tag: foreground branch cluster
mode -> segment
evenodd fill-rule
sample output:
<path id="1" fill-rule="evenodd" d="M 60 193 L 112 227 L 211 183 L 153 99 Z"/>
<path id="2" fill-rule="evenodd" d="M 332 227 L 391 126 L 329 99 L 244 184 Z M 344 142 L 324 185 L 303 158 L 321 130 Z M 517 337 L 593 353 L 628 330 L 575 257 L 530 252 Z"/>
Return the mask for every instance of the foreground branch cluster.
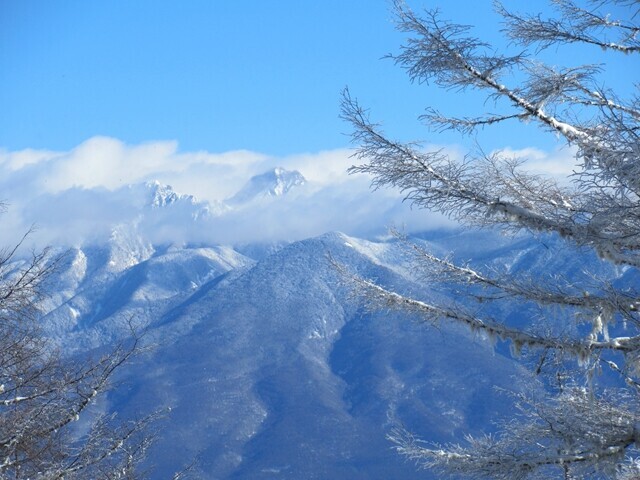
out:
<path id="1" fill-rule="evenodd" d="M 141 478 L 139 465 L 152 438 L 149 426 L 156 415 L 128 422 L 120 421 L 114 416 L 97 416 L 88 414 L 87 409 L 97 396 L 109 390 L 112 374 L 138 350 L 138 339 L 135 335 L 103 356 L 93 360 L 74 361 L 63 358 L 47 340 L 41 329 L 38 307 L 43 295 L 45 284 L 59 260 L 50 256 L 48 251 L 32 255 L 28 260 L 16 260 L 17 248 L 0 252 L 0 478 L 42 480 L 65 479 L 128 479 Z"/>
<path id="2" fill-rule="evenodd" d="M 525 48 L 570 48 L 578 44 L 599 48 L 614 55 L 627 54 L 630 72 L 636 71 L 640 46 L 640 10 L 636 1 L 585 2 L 552 0 L 557 16 L 523 15 L 496 4 L 508 38 L 526 50 L 513 55 L 502 55 L 469 34 L 471 28 L 443 21 L 436 10 L 417 15 L 399 0 L 394 6 L 398 28 L 409 36 L 395 63 L 405 69 L 412 81 L 431 83 L 447 89 L 480 91 L 499 113 L 453 119 L 429 107 L 422 118 L 434 131 L 455 130 L 466 136 L 486 127 L 498 128 L 506 122 L 522 122 L 557 136 L 575 153 L 575 173 L 567 180 L 527 172 L 526 158 L 515 158 L 500 151 L 487 153 L 478 148 L 461 160 L 443 150 L 431 151 L 389 138 L 350 94 L 344 92 L 343 117 L 352 125 L 358 163 L 350 171 L 371 175 L 373 188 L 388 186 L 400 189 L 414 206 L 439 212 L 469 226 L 497 228 L 508 233 L 524 232 L 539 238 L 558 237 L 575 257 L 593 254 L 593 263 L 623 272 L 625 281 L 610 281 L 595 273 L 574 278 L 559 271 L 545 276 L 524 276 L 440 258 L 403 238 L 419 270 L 428 273 L 429 280 L 452 288 L 460 300 L 446 305 L 409 297 L 358 277 L 352 282 L 372 307 L 398 309 L 426 323 L 449 322 L 463 325 L 489 339 L 509 342 L 515 355 L 523 349 L 538 356 L 532 370 L 564 381 L 546 381 L 546 397 L 518 398 L 519 413 L 497 437 L 469 438 L 467 445 L 432 446 L 401 430 L 391 433 L 399 451 L 423 465 L 445 473 L 476 478 L 522 479 L 541 478 L 580 478 L 591 475 L 625 479 L 640 478 L 638 447 L 640 440 L 640 292 L 640 102 L 636 92 L 620 96 L 601 85 L 602 67 L 590 65 L 563 68 L 547 65 L 532 57 Z M 535 306 L 549 320 L 547 328 L 535 328 L 523 321 L 514 325 L 473 305 L 509 302 L 511 311 Z M 619 387 L 604 389 L 593 376 L 604 368 Z M 606 11 L 610 6 L 621 18 Z"/>

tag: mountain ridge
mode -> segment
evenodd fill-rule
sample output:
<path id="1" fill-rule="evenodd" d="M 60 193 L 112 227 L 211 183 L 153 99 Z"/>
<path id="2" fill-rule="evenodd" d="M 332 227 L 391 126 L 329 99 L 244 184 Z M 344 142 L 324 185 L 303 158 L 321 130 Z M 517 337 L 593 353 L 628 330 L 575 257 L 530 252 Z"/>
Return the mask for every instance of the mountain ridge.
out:
<path id="1" fill-rule="evenodd" d="M 261 199 L 277 197 L 281 197 L 287 194 L 294 189 L 304 185 L 308 182 L 301 173 L 296 170 L 290 171 L 280 167 L 276 167 L 263 173 L 254 176 L 235 194 L 231 197 L 227 199 L 224 203 L 231 206 L 238 207 Z"/>

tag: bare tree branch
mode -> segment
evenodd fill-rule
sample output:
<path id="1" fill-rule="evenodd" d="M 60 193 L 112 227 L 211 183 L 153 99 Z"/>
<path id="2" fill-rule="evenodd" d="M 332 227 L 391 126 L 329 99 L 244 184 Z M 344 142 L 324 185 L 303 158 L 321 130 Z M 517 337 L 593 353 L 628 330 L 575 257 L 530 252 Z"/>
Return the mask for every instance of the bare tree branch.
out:
<path id="1" fill-rule="evenodd" d="M 415 83 L 432 82 L 441 88 L 463 91 L 475 88 L 494 104 L 494 112 L 452 118 L 429 107 L 421 119 L 435 131 L 454 130 L 466 135 L 513 120 L 530 123 L 563 139 L 575 151 L 574 173 L 566 183 L 527 171 L 527 158 L 514 158 L 502 152 L 485 153 L 480 147 L 460 160 L 441 150 L 429 151 L 414 143 L 404 143 L 388 138 L 346 89 L 343 96 L 342 115 L 353 127 L 354 157 L 358 162 L 349 172 L 370 174 L 373 188 L 390 186 L 399 189 L 413 205 L 442 213 L 466 225 L 499 228 L 508 233 L 524 232 L 567 245 L 566 270 L 543 276 L 519 271 L 510 273 L 455 262 L 433 254 L 403 238 L 422 281 L 441 286 L 441 295 L 452 299 L 427 301 L 393 290 L 338 268 L 369 308 L 402 312 L 428 325 L 448 323 L 462 325 L 486 338 L 507 340 L 517 355 L 522 347 L 542 352 L 532 369 L 536 376 L 558 377 L 557 388 L 541 388 L 545 395 L 529 398 L 519 397 L 520 415 L 505 424 L 498 435 L 468 439 L 467 445 L 428 445 L 401 429 L 390 434 L 400 452 L 422 465 L 450 475 L 503 479 L 581 478 L 594 475 L 628 480 L 640 472 L 637 450 L 640 439 L 640 410 L 637 399 L 640 381 L 640 105 L 637 94 L 625 100 L 599 84 L 603 69 L 592 65 L 564 68 L 536 62 L 526 50 L 514 55 L 496 53 L 489 45 L 470 35 L 470 27 L 443 21 L 438 11 L 428 11 L 419 17 L 400 0 L 393 3 L 399 30 L 409 35 L 399 55 L 393 57 Z M 497 12 L 504 18 L 506 34 L 518 45 L 545 48 L 562 44 L 590 44 L 611 52 L 640 52 L 640 34 L 638 1 L 605 1 L 550 0 L 558 13 L 558 18 L 515 14 L 496 3 Z M 569 261 L 587 251 L 593 252 L 593 271 L 612 273 L 592 275 L 572 272 Z M 595 377 L 601 366 L 607 366 L 621 386 L 613 391 L 601 388 Z M 533 306 L 548 327 L 535 329 L 527 316 Z M 618 20 L 602 11 L 611 3 L 629 14 Z M 505 310 L 519 317 L 517 323 L 497 317 Z"/>

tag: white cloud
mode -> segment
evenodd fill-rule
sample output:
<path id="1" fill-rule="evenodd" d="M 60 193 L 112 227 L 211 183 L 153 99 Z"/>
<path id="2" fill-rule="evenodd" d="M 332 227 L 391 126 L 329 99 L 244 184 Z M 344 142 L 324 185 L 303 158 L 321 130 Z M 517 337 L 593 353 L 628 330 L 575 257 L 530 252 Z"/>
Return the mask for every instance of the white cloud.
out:
<path id="1" fill-rule="evenodd" d="M 87 189 L 101 187 L 113 190 L 130 184 L 153 180 L 170 184 L 180 191 L 187 192 L 207 201 L 222 200 L 233 194 L 252 176 L 276 166 L 282 166 L 291 170 L 299 170 L 312 184 L 323 185 L 345 182 L 348 177 L 346 170 L 351 165 L 350 150 L 344 149 L 288 156 L 283 158 L 271 157 L 260 153 L 243 150 L 220 153 L 200 152 L 179 152 L 177 141 L 158 141 L 135 145 L 128 145 L 114 138 L 97 136 L 89 139 L 68 152 L 57 152 L 30 149 L 14 152 L 0 151 L 0 168 L 15 177 L 21 173 L 28 177 L 28 185 L 48 193 L 58 193 L 74 187 Z"/>
<path id="2" fill-rule="evenodd" d="M 204 152 L 179 153 L 176 141 L 158 141 L 135 145 L 127 145 L 117 139 L 106 137 L 93 137 L 68 152 L 55 152 L 29 149 L 15 152 L 0 151 L 0 169 L 4 171 L 4 177 L 11 176 L 14 180 L 19 178 L 21 187 L 35 189 L 41 192 L 58 193 L 74 187 L 87 189 L 101 187 L 111 190 L 127 185 L 156 179 L 166 183 L 173 183 L 178 188 L 208 200 L 222 199 L 231 194 L 249 176 L 260 170 L 259 166 L 269 164 L 269 156 L 249 151 L 238 151 L 215 154 Z"/>
<path id="3" fill-rule="evenodd" d="M 18 152 L 8 152 L 0 149 L 0 165 L 3 166 L 11 171 L 15 171 L 23 168 L 28 165 L 35 164 L 48 161 L 60 154 L 58 152 L 43 150 L 26 149 Z"/>
<path id="4" fill-rule="evenodd" d="M 244 151 L 210 154 L 205 152 L 185 153 L 178 153 L 178 146 L 176 141 L 152 142 L 139 145 L 129 146 L 113 138 L 95 137 L 88 140 L 65 155 L 56 157 L 54 163 L 49 169 L 47 177 L 42 179 L 42 187 L 49 192 L 58 192 L 73 187 L 93 188 L 104 187 L 112 190 L 130 184 L 157 179 L 162 181 L 173 180 L 181 187 L 210 200 L 225 194 L 224 188 L 229 180 L 245 172 L 253 165 L 263 162 L 266 157 L 256 153 Z"/>
<path id="5" fill-rule="evenodd" d="M 576 147 L 564 147 L 558 148 L 551 152 L 546 152 L 537 148 L 513 149 L 506 147 L 499 152 L 508 157 L 519 158 L 526 161 L 525 168 L 532 173 L 551 176 L 561 181 L 565 180 L 577 169 L 576 152 Z"/>
<path id="6" fill-rule="evenodd" d="M 383 232 L 391 225 L 411 231 L 439 228 L 451 225 L 446 219 L 403 203 L 401 195 L 392 189 L 370 192 L 370 178 L 365 175 L 347 175 L 347 169 L 354 163 L 349 148 L 295 155 L 280 158 L 243 150 L 223 153 L 197 152 L 180 152 L 175 141 L 150 142 L 138 145 L 128 145 L 116 139 L 95 136 L 66 153 L 30 149 L 17 152 L 0 151 L 0 191 L 11 208 L 2 218 L 4 228 L 0 230 L 0 245 L 6 244 L 34 224 L 40 228 L 33 238 L 40 244 L 56 243 L 76 244 L 108 235 L 115 225 L 124 222 L 136 223 L 154 241 L 235 243 L 263 240 L 295 240 L 336 230 L 355 235 L 370 235 Z M 176 192 L 195 195 L 198 199 L 212 203 L 230 197 L 240 189 L 249 178 L 276 166 L 300 171 L 310 182 L 292 195 L 230 214 L 195 222 L 190 219 L 188 210 L 174 209 L 140 218 L 146 200 L 126 186 L 152 180 L 173 186 Z M 527 158 L 527 167 L 539 173 L 561 176 L 571 173 L 574 166 L 573 150 L 565 149 L 548 153 L 532 148 L 521 150 L 504 149 L 504 154 Z M 456 147 L 445 147 L 451 155 L 461 156 Z"/>
<path id="7" fill-rule="evenodd" d="M 337 184 L 305 189 L 282 198 L 275 198 L 254 208 L 249 208 L 216 218 L 207 224 L 204 234 L 221 243 L 245 243 L 253 241 L 286 240 L 291 241 L 316 236 L 329 231 L 341 231 L 351 235 L 368 237 L 387 233 L 388 228 L 394 226 L 400 228 L 407 227 L 407 231 L 421 231 L 453 226 L 451 222 L 439 215 L 418 209 L 411 209 L 409 204 L 402 202 L 399 195 L 389 190 L 370 191 L 368 178 L 361 176 L 350 178 Z"/>
<path id="8" fill-rule="evenodd" d="M 348 149 L 336 149 L 338 150 L 323 151 L 313 154 L 302 154 L 290 156 L 281 160 L 281 165 L 290 170 L 297 170 L 301 172 L 306 179 L 315 184 L 324 186 L 344 182 L 350 178 L 347 172 L 348 168 L 353 164 L 353 159 L 351 158 L 352 150 Z"/>

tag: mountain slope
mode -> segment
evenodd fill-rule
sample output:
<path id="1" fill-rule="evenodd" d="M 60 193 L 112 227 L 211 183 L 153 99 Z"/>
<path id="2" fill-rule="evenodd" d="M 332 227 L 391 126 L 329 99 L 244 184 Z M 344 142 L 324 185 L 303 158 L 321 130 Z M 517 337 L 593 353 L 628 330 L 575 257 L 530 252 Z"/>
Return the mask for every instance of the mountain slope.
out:
<path id="1" fill-rule="evenodd" d="M 390 450 L 385 434 L 396 421 L 438 440 L 455 441 L 463 431 L 472 431 L 506 406 L 507 400 L 491 389 L 494 384 L 508 387 L 519 370 L 510 360 L 495 355 L 484 343 L 474 341 L 467 333 L 444 327 L 437 333 L 391 315 L 365 313 L 353 299 L 326 254 L 362 274 L 403 289 L 412 287 L 408 280 L 382 264 L 400 256 L 396 245 L 367 242 L 334 233 L 292 244 L 248 267 L 214 278 L 157 321 L 156 352 L 126 373 L 125 389 L 111 397 L 111 407 L 125 415 L 159 407 L 171 407 L 166 427 L 150 458 L 159 478 L 195 457 L 205 478 L 413 478 L 416 470 Z"/>
<path id="2" fill-rule="evenodd" d="M 374 241 L 333 232 L 293 243 L 260 241 L 229 247 L 211 242 L 211 232 L 249 218 L 240 228 L 257 229 L 255 219 L 274 205 L 296 204 L 297 197 L 282 203 L 275 198 L 303 185 L 298 173 L 275 170 L 248 183 L 243 202 L 217 216 L 208 212 L 208 206 L 158 183 L 143 184 L 115 192 L 119 202 L 135 206 L 128 217 L 112 226 L 108 239 L 94 238 L 67 251 L 51 286 L 51 296 L 43 306 L 45 330 L 67 355 L 98 354 L 129 334 L 131 326 L 144 333 L 144 344 L 153 349 L 120 371 L 116 390 L 93 406 L 96 414 L 116 413 L 124 419 L 159 410 L 166 411 L 157 442 L 149 452 L 148 466 L 154 471 L 152 478 L 165 478 L 194 459 L 203 478 L 255 479 L 266 478 L 414 479 L 416 470 L 393 451 L 385 436 L 399 424 L 432 442 L 463 442 L 463 435 L 490 433 L 492 421 L 503 417 L 514 408 L 509 397 L 496 391 L 495 386 L 506 389 L 539 388 L 500 342 L 496 348 L 466 330 L 443 323 L 432 327 L 392 312 L 367 310 L 365 301 L 352 293 L 348 280 L 333 263 L 389 288 L 425 299 L 460 294 L 425 281 L 404 243 L 393 238 Z M 613 280 L 626 273 L 603 269 L 588 255 L 563 255 L 560 239 L 523 237 L 507 239 L 490 232 L 428 231 L 413 239 L 430 251 L 445 257 L 453 249 L 455 261 L 510 272 L 527 271 L 544 281 L 545 276 L 569 269 L 575 278 L 592 274 Z M 508 300 L 473 307 L 520 325 L 536 317 L 535 305 L 515 310 Z M 195 243 L 174 240 L 196 224 L 201 239 Z"/>

